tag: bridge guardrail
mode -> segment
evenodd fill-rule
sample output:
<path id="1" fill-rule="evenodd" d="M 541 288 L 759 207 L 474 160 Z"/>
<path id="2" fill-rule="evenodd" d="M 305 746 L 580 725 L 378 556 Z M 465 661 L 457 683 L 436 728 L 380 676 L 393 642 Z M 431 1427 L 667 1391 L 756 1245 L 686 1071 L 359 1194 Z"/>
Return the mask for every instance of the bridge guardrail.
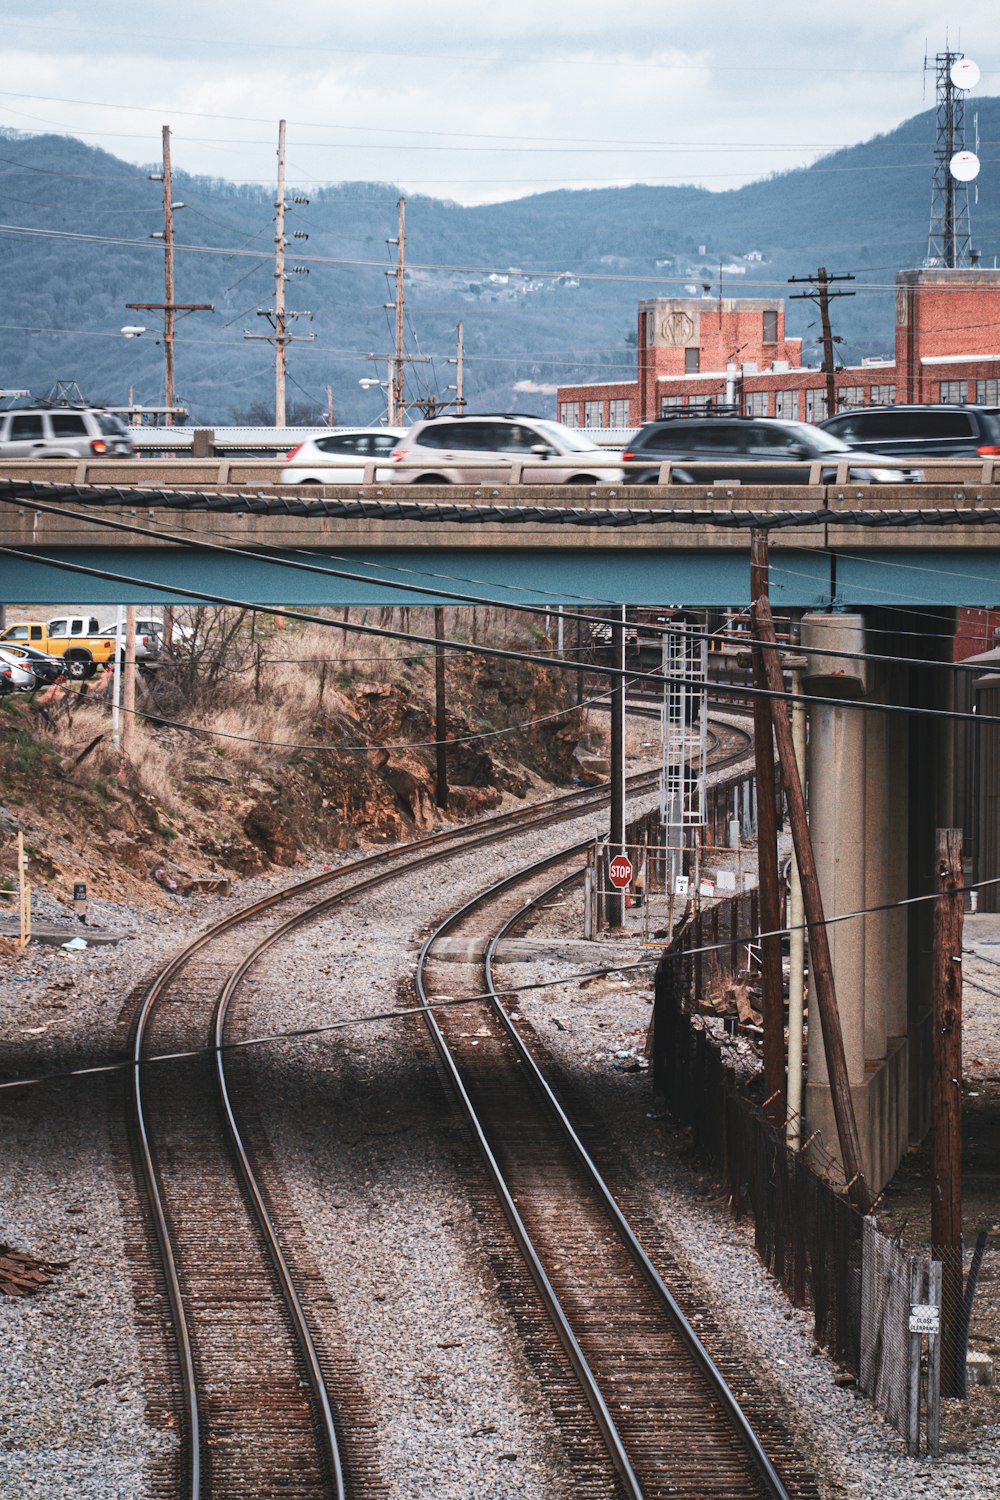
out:
<path id="1" fill-rule="evenodd" d="M 162 486 L 170 488 L 235 487 L 261 484 L 278 485 L 285 458 L 141 455 L 131 459 L 30 459 L 0 462 L 0 479 L 44 481 L 84 485 Z M 874 495 L 889 489 L 898 494 L 896 486 L 864 484 L 849 477 L 852 460 L 837 464 L 833 484 L 823 484 L 820 472 L 830 464 L 812 464 L 808 486 L 797 483 L 750 485 L 730 475 L 745 468 L 745 462 L 715 463 L 712 484 L 694 486 L 673 482 L 672 471 L 681 464 L 661 463 L 659 485 L 632 486 L 638 496 L 669 488 L 679 491 L 780 489 L 785 493 L 845 488 Z M 1000 483 L 1000 458 L 987 457 L 970 460 L 948 459 L 922 462 L 923 482 L 905 484 L 905 490 L 918 493 L 928 486 L 950 485 L 989 486 Z M 344 482 L 333 467 L 325 485 L 281 486 L 292 493 L 314 493 L 332 488 L 357 492 L 360 487 L 393 487 L 407 470 L 426 471 L 426 461 L 403 461 L 388 468 L 384 459 L 364 465 L 362 481 Z M 538 458 L 511 459 L 504 476 L 461 489 L 520 489 L 525 467 L 537 470 Z M 649 471 L 650 461 L 624 463 L 610 454 L 593 467 Z M 595 486 L 570 486 L 531 481 L 528 491 L 591 489 Z M 768 470 L 802 471 L 802 461 L 768 464 Z M 913 469 L 912 461 L 881 461 L 879 468 Z M 468 463 L 434 462 L 437 470 L 468 468 Z M 623 483 L 601 480 L 599 489 L 628 487 L 628 479 Z M 500 466 L 491 461 L 492 471 Z"/>

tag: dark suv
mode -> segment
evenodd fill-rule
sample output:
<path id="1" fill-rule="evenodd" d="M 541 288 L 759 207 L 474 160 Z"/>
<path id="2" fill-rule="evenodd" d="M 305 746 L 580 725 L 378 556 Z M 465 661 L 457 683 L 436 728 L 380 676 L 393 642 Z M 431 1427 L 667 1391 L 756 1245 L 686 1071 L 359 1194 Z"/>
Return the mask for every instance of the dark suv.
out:
<path id="1" fill-rule="evenodd" d="M 905 404 L 893 406 L 858 408 L 825 419 L 817 425 L 831 436 L 853 448 L 876 448 L 887 456 L 918 457 L 924 459 L 959 457 L 967 458 L 1000 456 L 1000 407 L 935 404 Z"/>
<path id="2" fill-rule="evenodd" d="M 861 453 L 811 424 L 767 418 L 680 415 L 648 423 L 640 429 L 621 456 L 629 465 L 626 484 L 659 484 L 660 466 L 669 462 L 671 482 L 698 484 L 733 483 L 776 485 L 836 482 L 837 470 L 848 459 L 847 482 L 886 483 L 913 482 L 923 477 L 918 469 L 891 466 L 893 461 L 871 452 Z M 648 461 L 656 467 L 636 468 L 638 460 Z"/>

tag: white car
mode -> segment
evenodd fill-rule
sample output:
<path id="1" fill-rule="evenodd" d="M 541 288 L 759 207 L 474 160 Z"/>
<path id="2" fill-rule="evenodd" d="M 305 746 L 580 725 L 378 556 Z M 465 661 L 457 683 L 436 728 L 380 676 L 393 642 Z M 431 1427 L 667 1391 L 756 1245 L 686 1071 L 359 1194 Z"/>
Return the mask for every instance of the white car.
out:
<path id="1" fill-rule="evenodd" d="M 521 483 L 621 484 L 624 479 L 620 450 L 600 448 L 586 430 L 575 430 L 553 420 L 526 415 L 466 415 L 431 418 L 415 423 L 393 454 L 392 484 L 453 484 L 476 485 L 508 482 L 514 463 L 520 466 Z"/>
<path id="2" fill-rule="evenodd" d="M 379 459 L 389 458 L 406 429 L 398 427 L 380 427 L 317 432 L 288 453 L 287 464 L 278 477 L 281 484 L 313 485 L 322 484 L 351 484 L 363 482 L 366 466 Z M 376 477 L 381 483 L 387 476 L 386 471 L 376 471 Z"/>
<path id="3" fill-rule="evenodd" d="M 38 684 L 35 673 L 27 662 L 13 653 L 0 648 L 0 695 L 16 690 L 29 691 L 35 688 Z"/>

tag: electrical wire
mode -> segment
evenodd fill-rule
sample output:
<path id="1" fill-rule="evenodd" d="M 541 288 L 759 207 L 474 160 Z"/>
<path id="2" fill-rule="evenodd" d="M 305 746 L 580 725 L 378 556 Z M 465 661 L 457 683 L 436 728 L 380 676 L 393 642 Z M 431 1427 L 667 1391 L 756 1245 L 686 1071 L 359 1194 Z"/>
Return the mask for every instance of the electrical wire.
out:
<path id="1" fill-rule="evenodd" d="M 256 1036 L 205 1047 L 151 1055 L 137 1061 L 132 1058 L 0 1081 L 0 1093 L 78 1078 L 105 1075 L 167 1062 L 194 1060 L 221 1052 L 239 1052 L 258 1047 L 321 1036 L 386 1021 L 406 1019 L 424 1013 L 425 1008 L 447 1009 L 488 1002 L 500 998 L 577 984 L 583 980 L 647 970 L 667 959 L 683 962 L 694 956 L 729 951 L 734 944 L 755 945 L 768 938 L 788 936 L 798 930 L 806 933 L 821 926 L 825 928 L 845 922 L 942 899 L 942 893 L 935 892 L 859 909 L 823 919 L 822 923 L 806 923 L 726 939 L 672 953 L 665 948 L 642 960 L 573 971 L 543 980 L 529 981 L 467 996 L 429 1000 L 426 1006 L 400 1007 L 314 1026 Z M 948 890 L 947 897 L 962 895 L 1000 883 L 1000 876 Z"/>

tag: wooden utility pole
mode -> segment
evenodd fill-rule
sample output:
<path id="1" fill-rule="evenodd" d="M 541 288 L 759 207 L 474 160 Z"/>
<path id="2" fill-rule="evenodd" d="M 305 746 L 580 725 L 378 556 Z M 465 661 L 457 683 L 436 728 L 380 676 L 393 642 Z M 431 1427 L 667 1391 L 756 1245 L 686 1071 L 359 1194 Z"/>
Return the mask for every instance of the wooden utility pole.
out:
<path id="1" fill-rule="evenodd" d="M 447 751 L 446 747 L 447 729 L 445 655 L 444 639 L 445 635 L 444 607 L 436 607 L 434 612 L 435 630 L 435 728 L 436 769 L 435 800 L 439 808 L 446 809 L 448 798 L 447 763 Z"/>
<path id="2" fill-rule="evenodd" d="M 960 829 L 938 829 L 936 853 L 936 886 L 938 897 L 934 904 L 933 930 L 932 1091 L 932 1173 L 931 1240 L 936 1253 L 942 1251 L 942 1395 L 958 1395 L 960 1373 L 957 1362 L 963 1357 L 958 1338 L 963 1296 L 961 1244 L 962 1210 L 962 1095 L 962 974 L 963 896 L 962 837 Z"/>
<path id="3" fill-rule="evenodd" d="M 464 389 L 464 324 L 460 320 L 457 327 L 456 368 L 456 383 L 455 388 L 456 398 L 455 405 L 457 412 L 461 415 L 464 411 L 465 406 Z"/>
<path id="4" fill-rule="evenodd" d="M 286 122 L 283 118 L 279 123 L 278 148 L 277 187 L 275 207 L 275 299 L 274 303 L 275 355 L 275 425 L 282 428 L 286 425 L 285 381 L 286 371 L 285 346 L 286 323 L 285 316 L 285 218 Z"/>
<path id="5" fill-rule="evenodd" d="M 171 134 L 169 126 L 163 126 L 162 131 L 163 200 L 164 232 L 164 340 L 166 425 L 173 425 L 173 409 L 175 402 L 174 369 L 174 333 L 175 329 L 174 284 L 174 245 L 171 148 Z"/>
<path id="6" fill-rule="evenodd" d="M 122 760 L 129 760 L 134 752 L 135 711 L 136 695 L 136 605 L 127 605 L 125 613 L 125 631 L 122 690 L 123 721 L 121 739 Z M 121 650 L 123 644 L 119 637 L 116 649 Z"/>
<path id="7" fill-rule="evenodd" d="M 169 126 L 162 126 L 162 173 L 149 175 L 149 180 L 163 182 L 163 227 L 162 236 L 164 243 L 164 302 L 127 303 L 126 308 L 134 310 L 158 310 L 163 312 L 163 345 L 164 349 L 165 403 L 164 424 L 169 426 L 173 425 L 175 409 L 174 344 L 176 312 L 214 311 L 213 304 L 180 304 L 175 301 L 174 262 L 174 238 L 173 215 L 175 209 L 185 205 L 174 203 L 172 192 L 171 132 Z"/>
<path id="8" fill-rule="evenodd" d="M 805 916 L 809 931 L 811 988 L 810 1015 L 814 1008 L 819 1014 L 841 1156 L 851 1200 L 864 1215 L 871 1211 L 872 1198 L 864 1173 L 863 1159 L 850 1087 L 820 886 L 807 818 L 805 800 L 785 704 L 784 686 L 769 601 L 762 597 L 753 601 L 753 618 L 771 698 L 771 713 L 795 850 L 799 868 Z"/>
<path id="9" fill-rule="evenodd" d="M 757 835 L 760 924 L 763 935 L 761 943 L 764 1084 L 766 1117 L 779 1128 L 784 1126 L 786 1114 L 786 1093 L 783 980 L 780 930 L 781 908 L 777 846 L 777 820 L 774 742 L 770 704 L 766 696 L 755 696 L 753 702 L 755 764 L 757 789 Z M 759 528 L 752 531 L 751 570 L 751 601 L 769 600 L 767 533 Z M 759 644 L 751 650 L 754 687 L 764 689 L 768 684 Z"/>
<path id="10" fill-rule="evenodd" d="M 791 295 L 790 300 L 812 300 L 818 303 L 821 321 L 823 352 L 823 369 L 826 379 L 827 414 L 833 416 L 837 409 L 833 344 L 840 341 L 832 335 L 829 310 L 829 301 L 836 297 L 853 296 L 854 292 L 830 292 L 830 283 L 855 280 L 853 274 L 830 275 L 824 267 L 820 267 L 815 276 L 788 278 L 789 283 L 809 283 L 815 290 Z"/>
<path id="11" fill-rule="evenodd" d="M 244 340 L 265 340 L 275 347 L 275 426 L 286 426 L 286 346 L 292 342 L 310 342 L 315 340 L 316 334 L 293 335 L 288 332 L 288 321 L 302 317 L 311 319 L 313 314 L 307 310 L 290 312 L 286 311 L 286 249 L 285 216 L 288 205 L 286 197 L 286 120 L 279 120 L 277 158 L 277 186 L 275 204 L 275 235 L 274 306 L 269 309 L 258 309 L 257 315 L 266 319 L 274 332 L 267 334 L 254 334 L 244 330 Z M 297 265 L 292 268 L 296 274 L 309 275 L 309 267 Z M 308 198 L 297 196 L 292 201 L 296 204 L 308 204 Z M 295 238 L 308 239 L 306 231 L 295 231 Z"/>
<path id="12" fill-rule="evenodd" d="M 397 251 L 397 264 L 395 276 L 395 344 L 389 422 L 392 426 L 401 421 L 405 410 L 404 401 L 404 289 L 405 267 L 405 197 L 398 199 L 398 224 L 396 241 Z"/>
<path id="13" fill-rule="evenodd" d="M 625 835 L 625 781 L 624 758 L 625 723 L 625 606 L 621 606 L 619 616 L 612 624 L 612 663 L 618 675 L 613 678 L 610 694 L 610 859 L 624 851 Z M 620 928 L 624 925 L 625 893 L 617 888 L 609 888 L 607 898 L 608 925 L 612 928 Z"/>

